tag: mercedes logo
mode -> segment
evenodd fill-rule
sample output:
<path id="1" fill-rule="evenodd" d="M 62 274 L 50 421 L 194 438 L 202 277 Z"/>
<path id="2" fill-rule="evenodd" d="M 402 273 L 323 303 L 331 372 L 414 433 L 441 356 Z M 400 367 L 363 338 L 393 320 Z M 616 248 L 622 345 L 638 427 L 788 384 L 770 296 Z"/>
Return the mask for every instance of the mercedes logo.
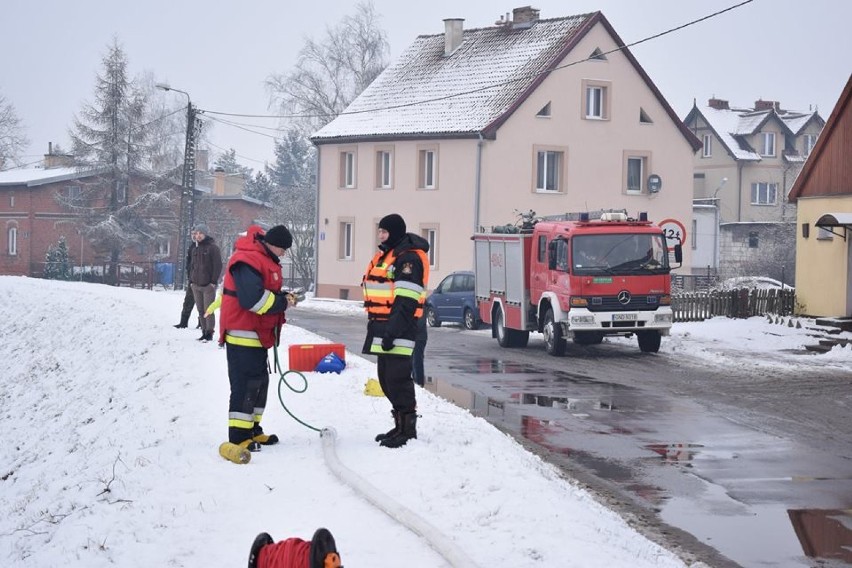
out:
<path id="1" fill-rule="evenodd" d="M 618 302 L 623 305 L 629 304 L 631 300 L 631 296 L 628 290 L 624 290 L 618 293 L 617 298 Z"/>

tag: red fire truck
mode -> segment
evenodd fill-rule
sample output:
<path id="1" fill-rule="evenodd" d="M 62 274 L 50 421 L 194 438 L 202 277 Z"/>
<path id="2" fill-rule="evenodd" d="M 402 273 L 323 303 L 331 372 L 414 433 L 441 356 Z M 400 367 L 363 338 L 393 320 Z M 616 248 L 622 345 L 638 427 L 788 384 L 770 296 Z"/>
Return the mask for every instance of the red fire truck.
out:
<path id="1" fill-rule="evenodd" d="M 564 355 L 569 337 L 577 344 L 598 344 L 607 335 L 636 336 L 641 352 L 658 352 L 662 336 L 668 335 L 673 322 L 669 254 L 671 250 L 678 267 L 682 261 L 681 243 L 668 243 L 663 230 L 648 220 L 645 212 L 637 219 L 629 218 L 625 212 L 606 212 L 593 220 L 585 213 L 564 216 L 572 220 L 540 220 L 526 223 L 517 233 L 500 232 L 478 233 L 472 237 L 475 243 L 475 280 L 477 303 L 481 319 L 492 327 L 492 335 L 502 347 L 525 347 L 531 331 L 543 332 L 547 352 L 552 355 Z"/>

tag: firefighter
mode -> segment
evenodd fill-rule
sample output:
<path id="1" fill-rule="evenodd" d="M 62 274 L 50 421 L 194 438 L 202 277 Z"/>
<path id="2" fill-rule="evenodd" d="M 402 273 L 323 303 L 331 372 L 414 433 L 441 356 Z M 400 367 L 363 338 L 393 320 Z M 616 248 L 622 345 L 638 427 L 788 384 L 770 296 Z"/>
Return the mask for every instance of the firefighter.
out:
<path id="1" fill-rule="evenodd" d="M 367 335 L 363 349 L 364 353 L 377 355 L 377 370 L 379 382 L 392 407 L 394 426 L 390 431 L 377 435 L 375 439 L 384 447 L 398 448 L 417 436 L 416 431 L 417 416 L 414 383 L 412 379 L 412 358 L 417 332 L 417 320 L 422 317 L 429 273 L 428 242 L 417 234 L 407 233 L 404 219 L 399 214 L 390 214 L 381 219 L 378 230 L 379 250 L 370 262 L 362 281 L 365 308 L 368 315 Z"/>
<path id="2" fill-rule="evenodd" d="M 277 344 L 281 327 L 285 322 L 285 310 L 291 305 L 295 305 L 295 296 L 282 291 L 282 277 L 280 260 L 292 244 L 292 236 L 286 227 L 278 225 L 265 232 L 258 226 L 249 226 L 246 235 L 237 240 L 225 274 L 221 306 L 219 343 L 225 345 L 230 385 L 228 436 L 230 442 L 252 451 L 259 451 L 262 445 L 272 445 L 278 442 L 278 436 L 265 434 L 260 424 L 265 407 L 269 383 L 269 371 L 267 350 Z"/>

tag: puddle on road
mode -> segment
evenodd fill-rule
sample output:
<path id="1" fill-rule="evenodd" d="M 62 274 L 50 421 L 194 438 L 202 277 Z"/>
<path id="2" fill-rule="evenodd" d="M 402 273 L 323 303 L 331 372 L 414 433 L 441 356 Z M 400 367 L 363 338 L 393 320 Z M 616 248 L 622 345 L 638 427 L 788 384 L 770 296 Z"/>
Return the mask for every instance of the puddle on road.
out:
<path id="1" fill-rule="evenodd" d="M 572 442 L 583 440 L 581 445 L 601 446 L 590 442 L 590 435 L 635 435 L 637 428 L 606 421 L 606 416 L 646 413 L 655 404 L 654 400 L 623 386 L 557 372 L 543 378 L 544 373 L 522 366 L 484 359 L 461 372 L 476 374 L 532 374 L 533 378 L 508 385 L 503 377 L 499 383 L 486 383 L 506 391 L 499 399 L 461 387 L 443 379 L 427 376 L 427 390 L 530 441 L 556 455 L 567 457 L 650 504 L 666 523 L 686 530 L 735 561 L 747 566 L 766 565 L 805 567 L 828 561 L 831 566 L 852 565 L 852 509 L 786 509 L 783 505 L 743 504 L 730 497 L 721 486 L 701 480 L 706 488 L 704 493 L 679 495 L 641 479 L 642 467 L 630 466 L 631 462 L 681 468 L 692 468 L 694 459 L 728 461 L 739 456 L 686 441 L 650 443 L 640 446 L 648 455 L 638 459 L 579 447 Z M 798 476 L 772 480 L 784 483 L 830 481 L 824 478 Z M 561 394 L 529 392 L 552 389 Z"/>

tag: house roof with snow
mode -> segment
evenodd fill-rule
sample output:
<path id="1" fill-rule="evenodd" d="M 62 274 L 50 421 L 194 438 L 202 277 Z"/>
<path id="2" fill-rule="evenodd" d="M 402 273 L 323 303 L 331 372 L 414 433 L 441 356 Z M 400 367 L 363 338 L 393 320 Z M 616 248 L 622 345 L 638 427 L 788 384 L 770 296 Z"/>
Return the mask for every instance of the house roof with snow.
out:
<path id="1" fill-rule="evenodd" d="M 17 168 L 4 171 L 0 171 L 0 187 L 7 186 L 22 186 L 33 187 L 52 183 L 77 179 L 93 175 L 97 172 L 91 171 L 82 171 L 73 167 L 44 168 L 38 167 L 29 167 L 27 168 Z"/>
<path id="2" fill-rule="evenodd" d="M 317 144 L 376 139 L 446 138 L 494 137 L 496 130 L 560 63 L 596 24 L 601 23 L 619 47 L 625 45 L 601 12 L 550 19 L 536 19 L 520 27 L 511 22 L 484 28 L 463 30 L 459 47 L 445 55 L 445 34 L 418 36 L 399 58 L 382 72 L 341 114 L 314 134 L 311 140 Z M 628 49 L 621 51 L 638 72 L 693 148 L 700 149 L 700 142 L 684 125 Z M 575 60 L 585 59 L 589 54 L 584 53 Z"/>
<path id="3" fill-rule="evenodd" d="M 748 142 L 747 137 L 758 133 L 768 121 L 776 120 L 786 134 L 798 136 L 811 121 L 817 121 L 821 127 L 824 123 L 817 111 L 799 112 L 780 109 L 778 104 L 770 101 L 757 101 L 754 108 L 730 108 L 725 100 L 711 99 L 705 108 L 694 105 L 684 121 L 687 125 L 693 124 L 698 116 L 702 117 L 734 158 L 743 161 L 760 161 L 762 158 Z M 787 161 L 802 161 L 802 157 L 784 154 Z M 770 106 L 763 108 L 768 102 Z"/>

